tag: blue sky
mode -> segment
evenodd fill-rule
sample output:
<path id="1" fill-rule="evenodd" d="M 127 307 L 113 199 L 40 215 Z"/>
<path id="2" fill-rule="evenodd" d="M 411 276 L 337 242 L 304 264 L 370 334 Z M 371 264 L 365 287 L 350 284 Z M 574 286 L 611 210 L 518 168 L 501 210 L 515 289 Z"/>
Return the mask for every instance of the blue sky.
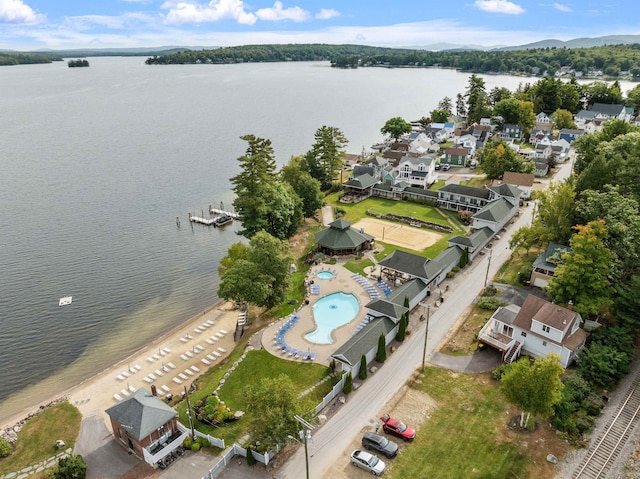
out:
<path id="1" fill-rule="evenodd" d="M 35 49 L 182 46 L 224 46 L 260 43 L 346 43 L 399 47 L 418 47 L 440 43 L 492 46 L 522 44 L 549 38 L 564 40 L 575 38 L 619 34 L 640 34 L 640 5 L 637 0 L 562 0 L 558 2 L 523 0 L 210 0 L 0 0 L 0 49 L 28 50 Z"/>

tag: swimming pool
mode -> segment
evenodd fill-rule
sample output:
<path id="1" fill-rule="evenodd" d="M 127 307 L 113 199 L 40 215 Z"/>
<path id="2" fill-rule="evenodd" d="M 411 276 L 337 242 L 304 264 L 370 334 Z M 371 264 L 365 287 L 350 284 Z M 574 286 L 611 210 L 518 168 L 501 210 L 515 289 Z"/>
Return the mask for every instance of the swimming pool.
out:
<path id="1" fill-rule="evenodd" d="M 322 271 L 316 274 L 316 276 L 320 279 L 332 279 L 333 277 L 333 273 L 329 271 Z"/>
<path id="2" fill-rule="evenodd" d="M 359 310 L 359 302 L 355 295 L 338 292 L 320 298 L 313 306 L 313 315 L 316 325 L 316 329 L 304 336 L 307 340 L 316 344 L 332 344 L 334 341 L 331 333 L 335 329 L 348 323 L 355 318 Z"/>

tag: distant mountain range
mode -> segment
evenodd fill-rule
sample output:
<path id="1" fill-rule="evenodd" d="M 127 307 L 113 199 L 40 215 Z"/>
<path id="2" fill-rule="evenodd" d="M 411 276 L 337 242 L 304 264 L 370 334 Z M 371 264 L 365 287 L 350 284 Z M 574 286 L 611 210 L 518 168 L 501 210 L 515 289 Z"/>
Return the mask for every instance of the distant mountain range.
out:
<path id="1" fill-rule="evenodd" d="M 472 44 L 437 43 L 419 46 L 413 46 L 397 47 L 401 49 L 440 51 L 468 51 L 472 50 L 487 51 L 505 51 L 522 50 L 538 48 L 589 48 L 607 45 L 628 44 L 640 44 L 640 35 L 610 35 L 598 37 L 585 37 L 564 41 L 553 39 L 549 39 L 522 45 L 512 46 L 497 45 L 487 46 Z M 121 48 L 89 48 L 58 50 L 50 50 L 44 49 L 19 53 L 50 54 L 54 54 L 64 57 L 139 55 L 164 55 L 184 51 L 214 50 L 221 47 L 187 46 L 163 46 L 159 47 Z M 13 53 L 20 52 L 0 49 L 0 52 Z"/>
<path id="2" fill-rule="evenodd" d="M 640 35 L 608 35 L 610 36 L 592 37 L 585 37 L 564 41 L 553 39 L 548 39 L 523 45 L 509 46 L 500 45 L 488 46 L 469 44 L 438 43 L 421 46 L 405 47 L 412 49 L 417 49 L 433 51 L 466 51 L 470 50 L 493 51 L 505 51 L 522 50 L 538 48 L 588 48 L 607 45 L 630 44 L 640 43 Z"/>

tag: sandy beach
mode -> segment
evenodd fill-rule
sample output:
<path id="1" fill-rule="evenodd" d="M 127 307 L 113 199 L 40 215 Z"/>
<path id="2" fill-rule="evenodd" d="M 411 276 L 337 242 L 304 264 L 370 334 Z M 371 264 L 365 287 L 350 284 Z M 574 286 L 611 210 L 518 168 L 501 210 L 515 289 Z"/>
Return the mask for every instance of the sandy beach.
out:
<path id="1" fill-rule="evenodd" d="M 233 337 L 239 313 L 230 302 L 219 302 L 207 310 L 170 331 L 130 356 L 66 391 L 53 397 L 47 398 L 37 405 L 4 419 L 1 429 L 13 425 L 40 407 L 62 396 L 67 397 L 69 401 L 79 409 L 83 416 L 102 415 L 108 425 L 107 415 L 103 412 L 118 401 L 115 395 L 123 399 L 136 389 L 144 387 L 150 391 L 153 384 L 160 395 L 179 394 L 210 367 L 221 362 L 228 356 L 235 346 Z"/>

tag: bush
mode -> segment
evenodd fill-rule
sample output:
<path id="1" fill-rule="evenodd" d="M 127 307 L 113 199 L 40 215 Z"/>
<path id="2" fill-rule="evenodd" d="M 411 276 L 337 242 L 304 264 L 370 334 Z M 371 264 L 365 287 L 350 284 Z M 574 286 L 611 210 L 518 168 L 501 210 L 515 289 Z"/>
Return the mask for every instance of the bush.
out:
<path id="1" fill-rule="evenodd" d="M 498 293 L 498 289 L 493 286 L 494 285 L 490 285 L 488 286 L 487 286 L 481 291 L 480 296 L 485 297 L 490 297 L 494 296 Z"/>
<path id="2" fill-rule="evenodd" d="M 193 442 L 192 438 L 189 436 L 185 438 L 183 442 L 183 447 L 186 449 L 191 449 Z"/>
<path id="3" fill-rule="evenodd" d="M 491 371 L 491 376 L 494 380 L 499 381 L 501 380 L 504 375 L 508 372 L 511 367 L 511 363 L 507 364 L 504 363 L 499 366 L 495 368 Z"/>
<path id="4" fill-rule="evenodd" d="M 193 442 L 191 446 L 191 450 L 194 452 L 198 452 L 201 448 L 201 445 L 197 442 Z"/>
<path id="5" fill-rule="evenodd" d="M 86 476 L 87 465 L 80 454 L 58 459 L 58 467 L 54 474 L 54 479 L 84 479 Z"/>
<path id="6" fill-rule="evenodd" d="M 246 451 L 247 453 L 246 458 L 246 462 L 248 466 L 253 466 L 256 462 L 256 460 L 252 453 L 253 448 L 251 447 L 252 446 L 248 447 Z"/>
<path id="7" fill-rule="evenodd" d="M 13 453 L 13 447 L 11 443 L 2 438 L 0 438 L 0 458 L 2 458 L 7 457 Z"/>
<path id="8" fill-rule="evenodd" d="M 201 437 L 200 436 L 196 438 L 196 442 L 199 444 L 201 448 L 209 447 L 211 445 L 209 440 L 207 438 Z"/>
<path id="9" fill-rule="evenodd" d="M 500 307 L 506 305 L 496 297 L 481 297 L 476 304 L 479 308 L 487 310 L 492 310 L 494 311 Z"/>
<path id="10" fill-rule="evenodd" d="M 533 270 L 533 266 L 531 265 L 525 265 L 517 274 L 517 281 L 522 284 L 528 284 L 531 278 L 531 275 Z"/>

